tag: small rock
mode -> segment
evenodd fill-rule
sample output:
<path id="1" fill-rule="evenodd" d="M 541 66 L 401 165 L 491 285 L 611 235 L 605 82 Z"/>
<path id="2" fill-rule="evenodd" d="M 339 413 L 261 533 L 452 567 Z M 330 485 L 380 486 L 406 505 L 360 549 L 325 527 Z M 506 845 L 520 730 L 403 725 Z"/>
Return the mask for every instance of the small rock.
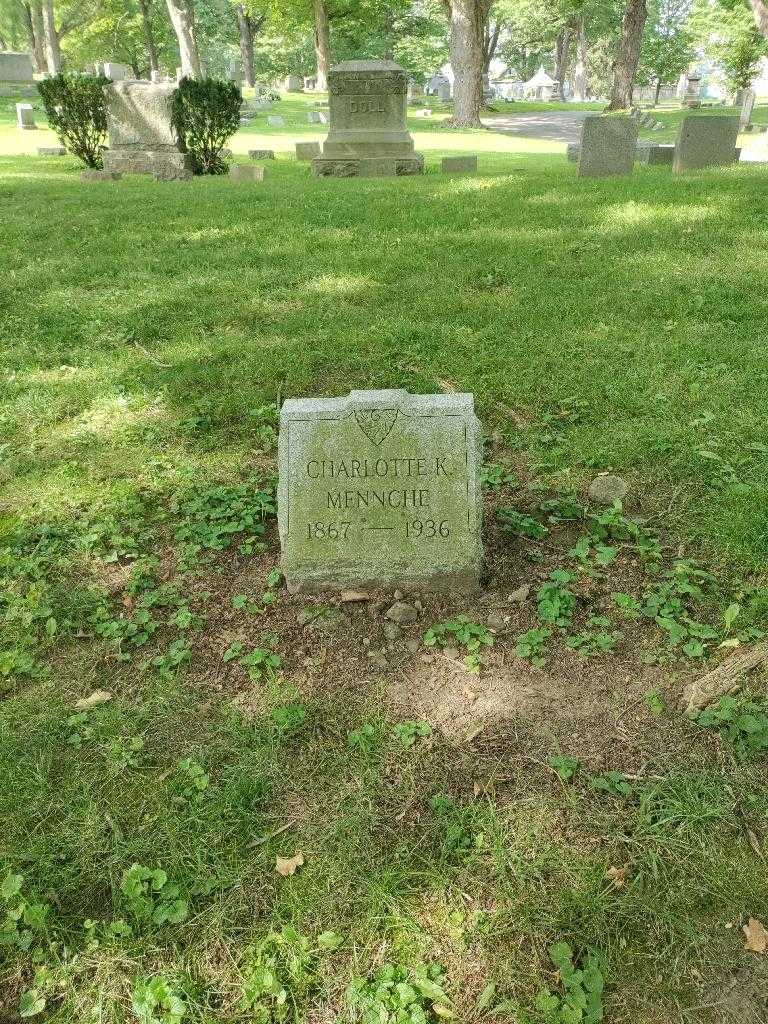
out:
<path id="1" fill-rule="evenodd" d="M 405 646 L 408 651 L 413 654 L 417 653 L 420 649 L 421 645 L 420 641 L 414 638 L 406 641 Z"/>
<path id="2" fill-rule="evenodd" d="M 393 622 L 403 625 L 411 624 L 417 620 L 418 614 L 416 608 L 412 605 L 402 601 L 398 601 L 390 607 L 386 613 L 386 618 Z"/>
<path id="3" fill-rule="evenodd" d="M 404 593 L 400 590 L 396 590 L 393 595 L 395 601 L 399 601 L 404 597 Z"/>
<path id="4" fill-rule="evenodd" d="M 615 500 L 623 500 L 628 491 L 628 484 L 619 476 L 611 474 L 604 474 L 595 478 L 589 486 L 588 495 L 591 500 L 603 505 L 612 505 Z"/>
<path id="5" fill-rule="evenodd" d="M 503 630 L 507 623 L 507 619 L 501 612 L 495 611 L 491 611 L 487 617 L 487 625 L 494 630 Z"/>
<path id="6" fill-rule="evenodd" d="M 386 622 L 383 628 L 383 633 L 386 639 L 390 641 L 395 641 L 400 639 L 404 633 L 401 627 L 394 622 Z"/>
<path id="7" fill-rule="evenodd" d="M 443 652 L 445 656 L 451 659 L 455 659 L 458 658 L 460 653 L 458 649 L 454 647 L 447 646 L 443 648 Z"/>
<path id="8" fill-rule="evenodd" d="M 366 647 L 370 646 L 371 642 L 371 638 L 367 637 L 366 637 L 362 639 L 362 644 L 365 648 Z"/>
<path id="9" fill-rule="evenodd" d="M 526 601 L 530 593 L 530 585 L 523 585 L 511 593 L 508 598 L 510 603 L 522 603 Z"/>
<path id="10" fill-rule="evenodd" d="M 363 591 L 345 590 L 341 592 L 340 599 L 342 603 L 347 603 L 364 602 L 370 600 L 370 594 Z"/>
<path id="11" fill-rule="evenodd" d="M 386 670 L 389 666 L 387 659 L 383 651 L 379 651 L 375 652 L 369 652 L 369 658 L 370 662 L 373 667 L 382 671 Z"/>
<path id="12" fill-rule="evenodd" d="M 316 609 L 306 608 L 300 610 L 297 614 L 297 622 L 299 626 L 304 626 L 314 618 L 316 617 Z"/>
<path id="13" fill-rule="evenodd" d="M 79 711 L 88 710 L 99 705 L 107 702 L 112 699 L 112 692 L 101 690 L 96 690 L 89 696 L 78 701 L 74 704 L 74 708 Z"/>

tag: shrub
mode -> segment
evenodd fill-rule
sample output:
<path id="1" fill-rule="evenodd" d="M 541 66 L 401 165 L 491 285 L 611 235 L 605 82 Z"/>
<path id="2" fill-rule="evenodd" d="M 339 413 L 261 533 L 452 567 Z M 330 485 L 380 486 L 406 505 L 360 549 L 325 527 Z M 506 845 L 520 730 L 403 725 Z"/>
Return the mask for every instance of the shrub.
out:
<path id="1" fill-rule="evenodd" d="M 239 88 L 232 82 L 208 78 L 201 80 L 182 78 L 173 98 L 172 115 L 174 126 L 193 158 L 195 174 L 225 174 L 229 166 L 221 154 L 225 143 L 239 129 L 242 95 Z"/>
<path id="2" fill-rule="evenodd" d="M 101 168 L 107 128 L 106 97 L 103 89 L 109 80 L 101 76 L 59 74 L 37 84 L 50 126 L 56 133 L 62 145 L 81 160 L 88 168 Z"/>

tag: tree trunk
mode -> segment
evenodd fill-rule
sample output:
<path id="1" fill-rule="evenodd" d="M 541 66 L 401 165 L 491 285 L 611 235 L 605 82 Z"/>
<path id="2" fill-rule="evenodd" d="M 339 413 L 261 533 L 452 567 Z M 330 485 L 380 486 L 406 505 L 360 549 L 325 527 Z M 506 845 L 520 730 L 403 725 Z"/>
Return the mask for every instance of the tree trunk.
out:
<path id="1" fill-rule="evenodd" d="M 558 98 L 563 99 L 565 82 L 568 70 L 571 38 L 571 24 L 566 24 L 560 31 L 557 37 L 555 53 L 555 79 L 557 84 Z"/>
<path id="2" fill-rule="evenodd" d="M 483 0 L 447 0 L 450 6 L 450 59 L 454 74 L 453 116 L 445 123 L 454 127 L 483 127 L 479 117 L 483 99 L 482 79 L 483 69 L 483 32 L 488 6 Z"/>
<path id="3" fill-rule="evenodd" d="M 236 4 L 235 9 L 239 29 L 241 58 L 246 86 L 253 88 L 255 84 L 254 61 L 254 26 L 250 15 L 246 13 L 242 4 Z"/>
<path id="4" fill-rule="evenodd" d="M 316 90 L 321 91 L 326 91 L 328 86 L 328 74 L 331 59 L 330 48 L 330 31 L 328 15 L 324 0 L 312 0 L 314 19 L 314 36 L 316 59 Z"/>
<path id="5" fill-rule="evenodd" d="M 768 39 L 768 4 L 767 0 L 750 0 L 750 2 L 758 29 L 764 37 Z"/>
<path id="6" fill-rule="evenodd" d="M 662 81 L 661 77 L 657 77 L 655 88 L 654 101 L 653 106 L 655 107 L 658 105 L 662 86 Z"/>
<path id="7" fill-rule="evenodd" d="M 31 3 L 23 2 L 21 6 L 25 30 L 35 66 L 35 70 L 39 73 L 46 71 L 46 62 L 43 41 L 42 14 L 38 6 L 34 9 Z"/>
<path id="8" fill-rule="evenodd" d="M 501 28 L 501 22 L 496 22 L 492 30 L 489 22 L 486 18 L 483 31 L 483 73 L 489 74 L 490 65 L 495 56 L 498 44 Z"/>
<path id="9" fill-rule="evenodd" d="M 195 36 L 194 11 L 191 0 L 166 0 L 169 16 L 178 41 L 183 76 L 197 79 L 201 78 L 201 66 Z"/>
<path id="10" fill-rule="evenodd" d="M 44 32 L 46 62 L 48 73 L 52 75 L 58 74 L 61 69 L 61 57 L 59 39 L 55 26 L 53 0 L 42 0 L 42 17 Z"/>
<path id="11" fill-rule="evenodd" d="M 159 71 L 159 66 L 157 48 L 155 43 L 148 0 L 138 0 L 138 4 L 142 19 L 143 31 L 149 64 L 150 69 L 150 73 Z"/>
<path id="12" fill-rule="evenodd" d="M 574 98 L 577 102 L 586 102 L 588 90 L 587 81 L 588 44 L 585 18 L 581 16 L 577 21 L 576 30 L 576 61 L 573 74 Z"/>
<path id="13" fill-rule="evenodd" d="M 610 101 L 606 110 L 611 111 L 629 109 L 632 103 L 634 80 L 639 60 L 645 22 L 647 17 L 647 9 L 645 0 L 628 0 L 622 24 L 620 40 L 616 58 L 613 65 L 613 81 Z"/>

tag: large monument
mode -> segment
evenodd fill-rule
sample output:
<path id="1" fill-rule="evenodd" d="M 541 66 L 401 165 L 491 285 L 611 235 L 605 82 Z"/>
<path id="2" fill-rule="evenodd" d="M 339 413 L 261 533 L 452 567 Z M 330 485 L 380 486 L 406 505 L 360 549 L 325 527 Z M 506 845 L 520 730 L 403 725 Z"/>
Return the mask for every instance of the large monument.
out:
<path id="1" fill-rule="evenodd" d="M 392 61 L 348 61 L 335 66 L 329 74 L 329 95 L 330 129 L 321 156 L 313 161 L 313 173 L 318 176 L 363 177 L 418 174 L 423 172 L 424 158 L 414 151 L 414 144 L 406 123 L 407 72 Z"/>
<path id="2" fill-rule="evenodd" d="M 155 178 L 169 180 L 192 177 L 192 160 L 172 123 L 171 113 L 172 97 L 177 87 L 176 83 L 153 83 L 142 81 L 118 81 L 106 86 L 109 145 L 109 149 L 104 152 L 104 169 L 111 172 L 153 174 Z"/>

